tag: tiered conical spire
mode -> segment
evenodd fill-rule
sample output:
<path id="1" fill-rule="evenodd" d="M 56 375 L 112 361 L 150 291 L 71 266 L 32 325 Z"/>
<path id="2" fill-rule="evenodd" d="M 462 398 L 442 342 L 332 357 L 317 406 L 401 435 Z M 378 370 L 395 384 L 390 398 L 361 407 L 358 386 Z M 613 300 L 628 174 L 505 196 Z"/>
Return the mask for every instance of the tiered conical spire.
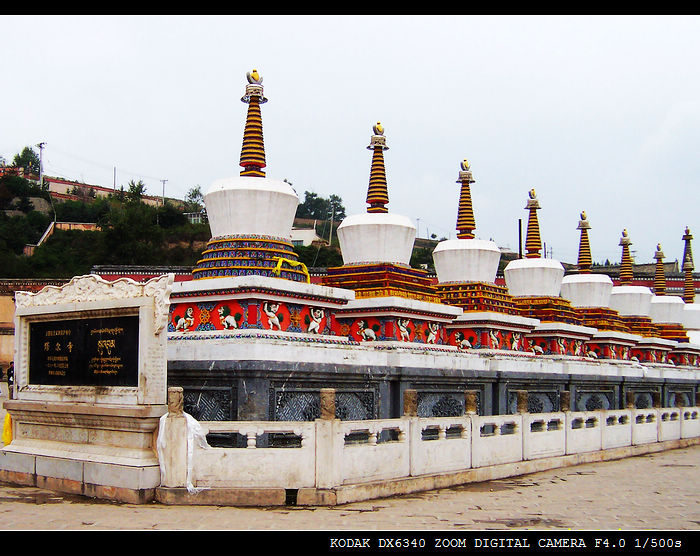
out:
<path id="1" fill-rule="evenodd" d="M 527 251 L 526 258 L 540 258 L 542 245 L 538 220 L 536 211 L 541 208 L 537 199 L 534 188 L 529 191 L 529 197 L 525 209 L 529 210 L 529 215 L 525 246 Z"/>
<path id="2" fill-rule="evenodd" d="M 586 217 L 585 211 L 583 211 L 580 216 L 581 216 L 577 229 L 581 230 L 578 258 L 578 269 L 579 273 L 590 273 L 592 264 L 592 260 L 588 234 L 588 230 L 590 229 L 590 225 Z"/>
<path id="3" fill-rule="evenodd" d="M 370 145 L 366 148 L 373 151 L 373 153 L 368 192 L 366 200 L 369 206 L 366 211 L 369 213 L 387 213 L 388 193 L 384 160 L 383 151 L 389 149 L 386 145 L 386 140 L 384 136 L 384 129 L 379 121 L 373 128 L 374 134 L 371 139 Z"/>
<path id="4" fill-rule="evenodd" d="M 685 276 L 684 283 L 684 289 L 683 300 L 687 303 L 693 303 L 695 295 L 695 285 L 693 275 L 694 266 L 691 247 L 691 241 L 693 238 L 688 227 L 686 227 L 683 239 L 685 243 L 682 270 Z"/>
<path id="5" fill-rule="evenodd" d="M 661 245 L 657 244 L 656 250 L 654 257 L 656 261 L 654 283 L 654 295 L 661 296 L 665 295 L 666 287 L 666 282 L 664 270 L 663 260 L 665 256 L 661 249 Z"/>
<path id="6" fill-rule="evenodd" d="M 256 69 L 247 74 L 248 83 L 245 94 L 240 101 L 249 104 L 240 159 L 240 166 L 244 169 L 240 172 L 241 176 L 265 177 L 265 173 L 262 169 L 266 166 L 260 105 L 268 101 L 263 94 L 262 79 Z"/>
<path id="7" fill-rule="evenodd" d="M 631 284 L 633 277 L 633 269 L 629 246 L 633 244 L 632 243 L 629 237 L 626 229 L 624 229 L 619 244 L 622 248 L 622 253 L 619 277 L 619 284 Z"/>
<path id="8" fill-rule="evenodd" d="M 468 161 L 465 159 L 461 164 L 461 169 L 457 183 L 461 183 L 461 187 L 458 211 L 457 226 L 457 237 L 460 239 L 472 239 L 475 237 L 473 231 L 476 227 L 472 204 L 470 189 L 470 184 L 475 182 Z"/>

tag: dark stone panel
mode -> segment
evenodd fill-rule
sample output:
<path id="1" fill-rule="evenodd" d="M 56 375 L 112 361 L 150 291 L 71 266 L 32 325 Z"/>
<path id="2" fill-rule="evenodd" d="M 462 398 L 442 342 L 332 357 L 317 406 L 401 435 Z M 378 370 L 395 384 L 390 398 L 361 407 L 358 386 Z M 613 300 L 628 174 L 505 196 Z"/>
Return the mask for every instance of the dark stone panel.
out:
<path id="1" fill-rule="evenodd" d="M 380 368 L 352 364 L 328 365 L 297 362 L 241 361 L 168 361 L 168 385 L 182 386 L 189 400 L 195 393 L 208 392 L 209 399 L 218 399 L 214 394 L 217 389 L 230 390 L 230 418 L 241 420 L 311 420 L 320 417 L 320 392 L 323 387 L 336 389 L 336 417 L 350 420 L 400 417 L 403 413 L 404 392 L 408 389 L 416 390 L 418 415 L 422 417 L 445 416 L 463 414 L 465 405 L 465 390 L 477 390 L 478 413 L 484 415 L 514 413 L 517 409 L 516 390 L 528 390 L 528 411 L 533 412 L 560 411 L 560 392 L 569 391 L 572 411 L 625 408 L 630 391 L 635 397 L 635 404 L 641 407 L 653 403 L 654 395 L 666 404 L 679 400 L 693 404 L 698 385 L 691 379 L 666 382 L 634 378 L 606 377 L 569 374 L 482 372 L 400 367 Z M 224 416 L 225 410 L 201 405 L 199 411 Z"/>

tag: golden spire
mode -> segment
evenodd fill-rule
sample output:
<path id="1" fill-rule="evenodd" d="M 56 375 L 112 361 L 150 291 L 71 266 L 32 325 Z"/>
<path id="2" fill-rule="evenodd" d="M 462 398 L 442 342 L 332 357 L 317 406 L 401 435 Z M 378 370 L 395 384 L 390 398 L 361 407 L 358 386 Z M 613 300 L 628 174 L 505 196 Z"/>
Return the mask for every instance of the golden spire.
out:
<path id="1" fill-rule="evenodd" d="M 384 135 L 384 129 L 379 121 L 373 128 L 374 134 L 367 149 L 373 150 L 369 186 L 366 201 L 369 205 L 366 212 L 373 213 L 387 213 L 388 211 L 385 205 L 388 203 L 388 192 L 386 178 L 386 174 L 384 162 L 383 151 L 388 149 Z"/>
<path id="2" fill-rule="evenodd" d="M 633 278 L 633 272 L 632 259 L 631 259 L 629 247 L 632 243 L 628 236 L 628 232 L 624 228 L 619 244 L 622 248 L 622 254 L 619 278 L 619 284 L 630 284 Z"/>
<path id="3" fill-rule="evenodd" d="M 539 225 L 536 211 L 540 209 L 540 206 L 535 193 L 535 189 L 530 189 L 529 196 L 525 209 L 529 210 L 529 215 L 525 246 L 527 251 L 526 258 L 540 258 L 541 242 Z"/>
<path id="4" fill-rule="evenodd" d="M 475 182 L 472 175 L 468 161 L 465 159 L 461 164 L 461 169 L 457 183 L 461 183 L 461 187 L 458 211 L 457 228 L 457 237 L 461 239 L 474 239 L 473 231 L 476 226 L 473 212 L 471 195 L 470 190 L 470 184 Z"/>
<path id="5" fill-rule="evenodd" d="M 265 173 L 262 169 L 266 166 L 260 105 L 268 101 L 263 94 L 262 79 L 256 69 L 246 75 L 248 83 L 245 94 L 240 100 L 249 105 L 247 115 L 239 165 L 244 169 L 240 172 L 241 176 L 265 177 Z"/>
<path id="6" fill-rule="evenodd" d="M 657 244 L 656 250 L 654 257 L 656 261 L 654 283 L 654 292 L 656 296 L 665 296 L 666 284 L 663 261 L 664 257 L 664 254 L 661 250 L 661 245 Z"/>
<path id="7" fill-rule="evenodd" d="M 577 229 L 581 230 L 580 237 L 580 241 L 578 257 L 578 269 L 580 273 L 590 273 L 592 262 L 588 233 L 590 225 L 586 217 L 585 211 L 583 211 L 580 216 L 581 216 Z"/>
<path id="8" fill-rule="evenodd" d="M 686 227 L 684 236 L 682 238 L 685 242 L 682 269 L 685 275 L 683 300 L 687 303 L 693 303 L 695 295 L 695 285 L 693 275 L 694 266 L 691 247 L 691 241 L 693 238 L 688 227 Z"/>

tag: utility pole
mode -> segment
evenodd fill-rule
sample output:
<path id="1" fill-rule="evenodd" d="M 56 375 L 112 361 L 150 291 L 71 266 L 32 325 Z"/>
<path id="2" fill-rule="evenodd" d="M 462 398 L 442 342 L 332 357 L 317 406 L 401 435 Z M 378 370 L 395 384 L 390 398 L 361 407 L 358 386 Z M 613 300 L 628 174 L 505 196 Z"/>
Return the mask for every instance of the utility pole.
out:
<path id="1" fill-rule="evenodd" d="M 333 230 L 334 210 L 334 206 L 332 202 L 331 203 L 331 215 L 330 224 L 329 243 L 329 247 L 331 247 Z"/>
<path id="2" fill-rule="evenodd" d="M 39 147 L 40 153 L 40 169 L 39 167 L 40 173 L 40 187 L 43 191 L 43 150 L 45 143 L 46 142 L 41 142 L 35 146 Z"/>
<path id="3" fill-rule="evenodd" d="M 165 203 L 164 199 L 165 193 L 165 183 L 169 180 L 165 179 L 163 179 L 159 181 L 161 181 L 163 185 L 162 201 L 163 207 Z"/>
<path id="4" fill-rule="evenodd" d="M 523 258 L 522 241 L 522 219 L 520 218 L 519 217 L 518 222 L 518 258 L 521 259 Z"/>

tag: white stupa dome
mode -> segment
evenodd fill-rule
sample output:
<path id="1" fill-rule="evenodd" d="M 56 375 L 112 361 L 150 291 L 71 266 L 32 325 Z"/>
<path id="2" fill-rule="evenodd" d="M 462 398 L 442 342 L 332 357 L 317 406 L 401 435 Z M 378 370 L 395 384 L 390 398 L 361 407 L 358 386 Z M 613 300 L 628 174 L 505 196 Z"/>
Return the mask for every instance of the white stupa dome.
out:
<path id="1" fill-rule="evenodd" d="M 610 308 L 617 311 L 621 316 L 638 316 L 647 317 L 649 316 L 653 294 L 650 288 L 642 286 L 622 285 L 622 286 L 613 286 L 610 298 Z"/>
<path id="2" fill-rule="evenodd" d="M 505 268 L 504 273 L 507 287 L 510 295 L 517 297 L 528 296 L 547 296 L 554 297 L 559 296 L 563 277 L 565 271 L 560 262 L 553 259 L 543 258 L 524 258 L 511 261 Z"/>
<path id="3" fill-rule="evenodd" d="M 492 241 L 473 239 L 444 240 L 438 244 L 433 252 L 433 258 L 439 283 L 452 282 L 481 282 L 494 283 L 498 269 L 501 253 L 497 245 Z"/>
<path id="4" fill-rule="evenodd" d="M 290 237 L 299 200 L 297 194 L 288 183 L 264 177 L 236 176 L 215 181 L 204 196 L 205 203 L 212 236 L 217 237 L 242 234 L 249 235 L 261 235 L 285 238 Z"/>
<path id="5" fill-rule="evenodd" d="M 344 264 L 358 264 L 382 262 L 387 263 L 408 265 L 410 260 L 416 235 L 416 228 L 408 217 L 393 214 L 388 213 L 365 213 L 348 216 L 342 222 L 337 229 L 337 233 L 341 248 Z"/>
<path id="6" fill-rule="evenodd" d="M 680 297 L 672 295 L 665 295 L 661 296 L 655 295 L 651 298 L 649 317 L 655 322 L 666 324 L 682 324 L 684 320 L 684 311 L 685 303 Z"/>
<path id="7" fill-rule="evenodd" d="M 572 306 L 582 308 L 609 307 L 610 299 L 613 287 L 613 281 L 608 275 L 587 273 L 585 274 L 575 274 L 564 276 L 561 285 L 561 296 L 571 302 Z"/>

